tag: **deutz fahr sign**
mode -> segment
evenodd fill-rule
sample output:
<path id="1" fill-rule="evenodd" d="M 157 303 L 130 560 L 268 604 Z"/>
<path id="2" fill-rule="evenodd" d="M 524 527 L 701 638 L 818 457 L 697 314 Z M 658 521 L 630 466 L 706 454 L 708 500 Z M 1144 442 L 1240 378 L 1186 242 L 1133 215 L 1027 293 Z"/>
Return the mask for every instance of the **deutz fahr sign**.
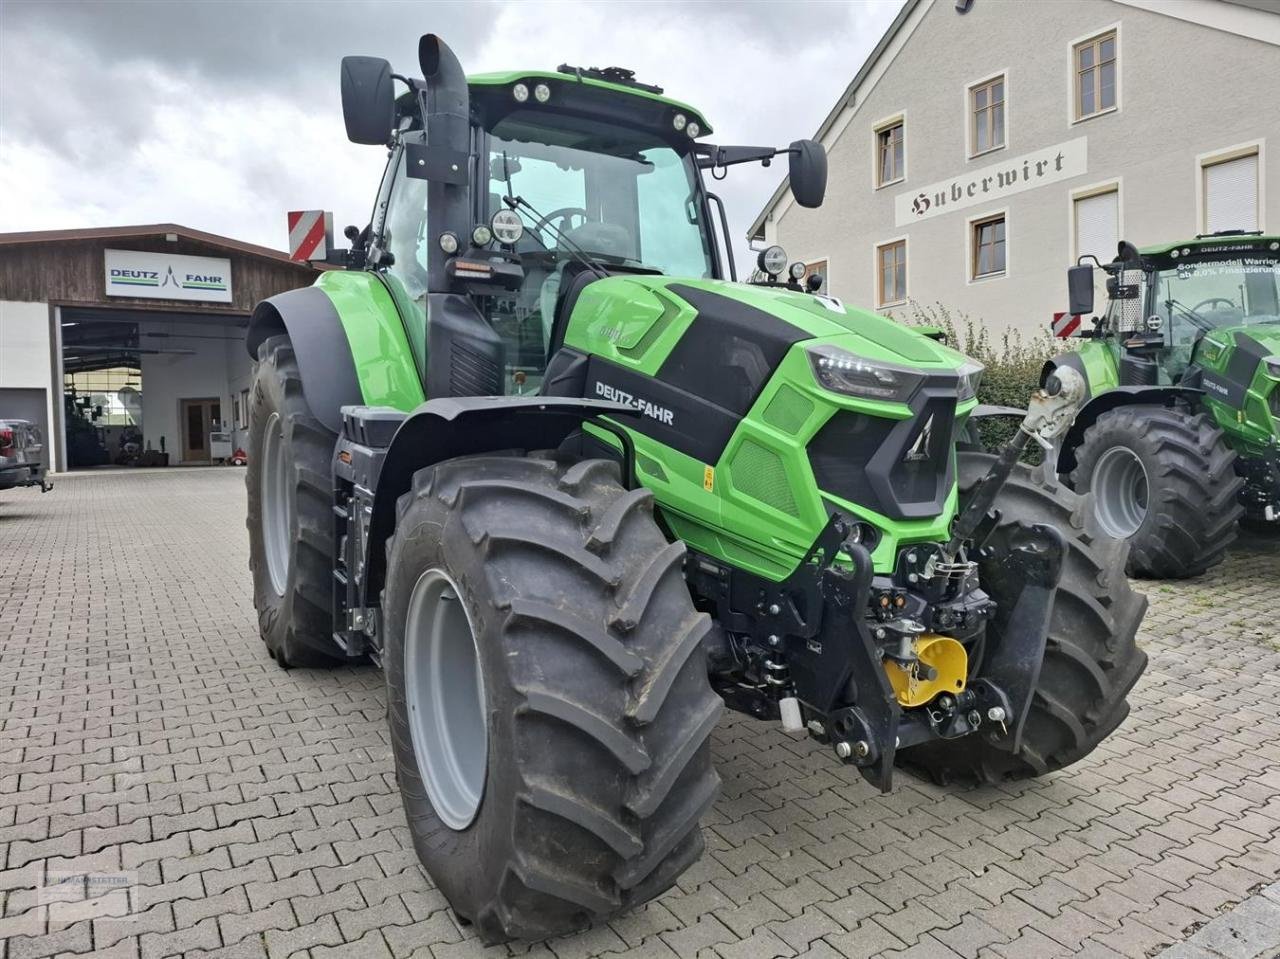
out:
<path id="1" fill-rule="evenodd" d="M 186 300 L 225 303 L 232 302 L 230 261 L 226 259 L 183 255 L 106 249 L 104 253 L 105 291 L 108 296 Z"/>
<path id="2" fill-rule="evenodd" d="M 895 224 L 899 226 L 984 203 L 997 202 L 1004 197 L 1087 173 L 1087 137 L 1080 138 L 1006 160 L 895 196 Z"/>

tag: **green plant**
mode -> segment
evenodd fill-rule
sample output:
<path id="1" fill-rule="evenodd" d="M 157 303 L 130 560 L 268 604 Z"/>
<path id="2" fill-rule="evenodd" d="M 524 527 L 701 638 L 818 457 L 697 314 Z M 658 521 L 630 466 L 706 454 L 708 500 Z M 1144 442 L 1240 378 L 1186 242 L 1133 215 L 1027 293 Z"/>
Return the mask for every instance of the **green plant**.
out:
<path id="1" fill-rule="evenodd" d="M 995 339 L 985 324 L 965 313 L 954 313 L 941 303 L 925 306 L 915 301 L 909 301 L 906 315 L 893 317 L 909 325 L 935 328 L 943 333 L 948 345 L 981 362 L 985 368 L 978 396 L 981 404 L 1025 409 L 1030 394 L 1037 388 L 1044 362 L 1060 350 L 1062 341 L 1053 338 L 1047 329 L 1037 334 L 1025 337 L 1018 330 L 1006 330 Z M 978 426 L 985 447 L 995 449 L 1007 442 L 1017 428 L 1017 421 L 1014 417 L 985 418 Z M 1025 458 L 1032 462 L 1039 462 L 1038 449 L 1030 448 Z"/>

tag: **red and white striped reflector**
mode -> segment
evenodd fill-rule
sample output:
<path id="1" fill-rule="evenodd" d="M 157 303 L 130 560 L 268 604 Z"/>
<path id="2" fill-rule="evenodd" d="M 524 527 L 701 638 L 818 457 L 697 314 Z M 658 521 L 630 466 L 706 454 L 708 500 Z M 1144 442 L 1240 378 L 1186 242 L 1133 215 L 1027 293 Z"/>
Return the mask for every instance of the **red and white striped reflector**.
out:
<path id="1" fill-rule="evenodd" d="M 1055 312 L 1051 323 L 1053 335 L 1059 338 L 1066 338 L 1072 336 L 1080 327 L 1083 317 L 1079 314 L 1071 314 L 1063 312 Z"/>
<path id="2" fill-rule="evenodd" d="M 312 211 L 292 211 L 287 213 L 289 237 L 289 255 L 291 259 L 301 262 L 326 259 L 329 250 L 332 246 L 333 221 L 331 213 L 319 210 Z"/>

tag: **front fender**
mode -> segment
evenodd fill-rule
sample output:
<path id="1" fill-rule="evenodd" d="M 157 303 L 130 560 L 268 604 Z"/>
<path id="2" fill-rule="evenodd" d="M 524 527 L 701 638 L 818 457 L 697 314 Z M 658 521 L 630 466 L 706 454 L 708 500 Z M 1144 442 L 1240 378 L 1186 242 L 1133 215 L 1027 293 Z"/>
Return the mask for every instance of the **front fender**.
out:
<path id="1" fill-rule="evenodd" d="M 1076 466 L 1075 451 L 1083 440 L 1084 434 L 1103 414 L 1119 407 L 1133 405 L 1148 405 L 1171 407 L 1181 400 L 1197 405 L 1205 394 L 1203 390 L 1186 387 L 1118 386 L 1098 395 L 1084 404 L 1077 413 L 1074 421 L 1061 444 L 1057 468 L 1059 474 L 1069 474 Z"/>
<path id="2" fill-rule="evenodd" d="M 411 488 L 414 473 L 423 468 L 459 457 L 510 450 L 556 449 L 588 420 L 603 415 L 613 417 L 637 415 L 634 407 L 619 403 L 568 397 L 533 396 L 523 397 L 490 397 L 440 398 L 421 403 L 399 426 L 389 446 L 378 477 L 366 551 L 368 573 L 365 586 L 365 600 L 375 600 L 385 581 L 385 545 L 395 528 L 397 499 Z"/>
<path id="3" fill-rule="evenodd" d="M 259 346 L 270 337 L 286 333 L 290 338 L 302 381 L 303 393 L 308 408 L 331 433 L 340 433 L 342 424 L 340 410 L 343 405 L 359 405 L 364 401 L 345 331 L 333 302 L 319 287 L 313 286 L 284 292 L 259 303 L 252 314 L 246 336 L 245 344 L 251 358 L 257 361 Z"/>

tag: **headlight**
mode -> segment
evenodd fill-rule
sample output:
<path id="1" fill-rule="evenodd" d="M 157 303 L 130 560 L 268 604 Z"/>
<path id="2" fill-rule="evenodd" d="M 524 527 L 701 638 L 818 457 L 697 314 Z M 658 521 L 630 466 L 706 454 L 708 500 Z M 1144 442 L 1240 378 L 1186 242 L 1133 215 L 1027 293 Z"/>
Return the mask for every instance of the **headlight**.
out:
<path id="1" fill-rule="evenodd" d="M 687 117 L 682 113 L 676 113 L 672 119 L 673 128 L 678 132 L 683 130 L 687 123 Z"/>
<path id="2" fill-rule="evenodd" d="M 926 377 L 922 372 L 897 366 L 883 361 L 866 359 L 836 347 L 825 345 L 807 349 L 813 372 L 820 385 L 834 392 L 867 399 L 893 401 L 907 403 Z"/>
<path id="3" fill-rule="evenodd" d="M 771 277 L 776 277 L 782 273 L 787 265 L 787 255 L 781 246 L 773 245 L 760 252 L 758 259 L 758 266 Z"/>
<path id="4" fill-rule="evenodd" d="M 793 262 L 789 269 L 789 275 L 793 280 L 798 281 L 804 277 L 807 269 L 806 264 L 800 261 Z"/>
<path id="5" fill-rule="evenodd" d="M 524 226 L 520 217 L 514 210 L 504 209 L 494 213 L 490 222 L 490 228 L 493 235 L 502 244 L 510 246 L 515 244 L 523 234 Z"/>
<path id="6" fill-rule="evenodd" d="M 491 229 L 485 224 L 477 224 L 473 230 L 472 235 L 472 244 L 477 247 L 485 247 L 492 241 L 493 237 Z"/>
<path id="7" fill-rule="evenodd" d="M 1262 362 L 1267 376 L 1274 379 L 1280 380 L 1280 355 L 1274 355 L 1264 358 Z"/>
<path id="8" fill-rule="evenodd" d="M 548 102 L 551 96 L 551 92 L 549 86 L 544 83 L 538 83 L 534 89 L 534 96 L 538 103 L 544 104 Z"/>
<path id="9" fill-rule="evenodd" d="M 958 400 L 962 402 L 976 398 L 984 370 L 983 366 L 975 361 L 969 359 L 958 371 L 959 380 L 958 387 Z"/>
<path id="10" fill-rule="evenodd" d="M 689 121 L 685 127 L 685 131 L 690 138 L 696 138 L 701 134 L 701 130 L 699 124 L 693 121 Z"/>
<path id="11" fill-rule="evenodd" d="M 512 94 L 515 101 L 519 103 L 526 103 L 529 97 L 529 87 L 524 83 L 517 83 L 512 88 Z"/>

